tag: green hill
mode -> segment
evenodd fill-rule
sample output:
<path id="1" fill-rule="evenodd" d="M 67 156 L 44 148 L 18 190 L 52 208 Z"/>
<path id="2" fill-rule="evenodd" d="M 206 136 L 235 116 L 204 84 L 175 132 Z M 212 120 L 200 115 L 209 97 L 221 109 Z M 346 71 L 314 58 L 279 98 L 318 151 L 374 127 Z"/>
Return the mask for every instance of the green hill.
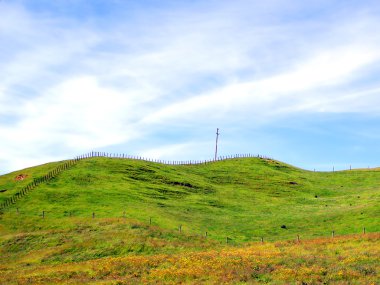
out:
<path id="1" fill-rule="evenodd" d="M 138 160 L 107 158 L 88 158 L 80 161 L 39 186 L 5 210 L 1 218 L 2 231 L 13 229 L 33 230 L 39 227 L 61 228 L 70 225 L 70 218 L 112 218 L 125 217 L 158 226 L 165 229 L 177 229 L 182 225 L 182 231 L 191 234 L 207 234 L 211 239 L 224 240 L 228 237 L 235 243 L 261 240 L 276 240 L 293 238 L 298 234 L 306 238 L 330 235 L 333 230 L 338 234 L 360 233 L 365 226 L 368 232 L 380 231 L 380 224 L 377 218 L 380 214 L 380 173 L 379 169 L 332 172 L 309 172 L 269 159 L 253 158 L 231 159 L 212 163 L 193 165 L 167 165 Z M 35 178 L 59 166 L 59 161 L 16 172 L 0 177 L 0 189 L 8 189 L 0 194 L 0 202 L 17 191 Z M 14 177 L 20 174 L 28 175 L 23 181 L 15 181 Z M 41 219 L 43 210 L 45 218 Z"/>
<path id="2" fill-rule="evenodd" d="M 139 160 L 96 157 L 50 163 L 0 176 L 0 284 L 133 284 L 137 283 L 152 284 L 202 283 L 213 284 L 229 283 L 250 284 L 268 283 L 275 284 L 335 282 L 372 282 L 378 278 L 378 262 L 380 221 L 380 169 L 369 169 L 335 172 L 312 172 L 299 169 L 274 160 L 258 158 L 240 158 L 194 165 L 168 165 Z M 349 236 L 362 233 L 364 226 L 368 234 Z M 332 230 L 336 238 L 331 240 Z M 265 242 L 282 240 L 286 242 Z M 298 236 L 301 242 L 295 242 Z"/>

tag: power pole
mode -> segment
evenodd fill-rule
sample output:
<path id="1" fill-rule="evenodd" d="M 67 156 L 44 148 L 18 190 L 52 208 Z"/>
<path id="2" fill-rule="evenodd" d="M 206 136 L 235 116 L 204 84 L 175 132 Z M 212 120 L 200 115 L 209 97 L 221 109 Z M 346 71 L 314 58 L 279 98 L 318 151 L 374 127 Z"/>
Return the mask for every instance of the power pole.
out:
<path id="1" fill-rule="evenodd" d="M 215 155 L 215 159 L 213 160 L 217 160 L 217 156 L 218 146 L 218 138 L 220 133 L 219 132 L 219 128 L 217 128 L 216 137 L 216 142 Z"/>

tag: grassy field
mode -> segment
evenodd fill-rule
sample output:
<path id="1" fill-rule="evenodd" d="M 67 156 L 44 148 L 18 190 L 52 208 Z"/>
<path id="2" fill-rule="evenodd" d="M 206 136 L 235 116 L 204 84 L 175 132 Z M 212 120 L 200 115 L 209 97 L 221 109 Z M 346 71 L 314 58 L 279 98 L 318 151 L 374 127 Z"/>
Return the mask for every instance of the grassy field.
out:
<path id="1" fill-rule="evenodd" d="M 128 159 L 92 158 L 82 160 L 45 183 L 41 184 L 10 207 L 6 208 L 0 216 L 0 276 L 0 284 L 29 284 L 62 282 L 77 282 L 93 280 L 97 282 L 131 282 L 131 271 L 136 272 L 136 282 L 208 282 L 214 284 L 222 282 L 269 282 L 287 284 L 291 280 L 320 282 L 312 276 L 314 270 L 307 273 L 290 272 L 292 259 L 306 262 L 308 268 L 312 265 L 305 256 L 324 256 L 317 265 L 320 279 L 345 284 L 345 267 L 334 267 L 335 272 L 328 269 L 340 258 L 340 251 L 354 260 L 346 269 L 357 276 L 358 285 L 366 277 L 370 285 L 378 277 L 379 235 L 370 233 L 380 232 L 380 169 L 369 169 L 333 172 L 308 172 L 273 160 L 256 158 L 232 159 L 208 164 L 173 166 Z M 34 179 L 55 168 L 63 162 L 56 162 L 0 176 L 0 199 L 0 203 Z M 273 252 L 273 267 L 266 258 L 257 261 L 247 253 L 257 250 L 261 251 L 256 255 L 263 256 L 268 252 Z M 204 270 L 191 274 L 192 259 L 204 264 Z M 215 268 L 215 277 L 205 278 L 213 272 L 212 260 L 218 260 L 220 268 Z M 13 180 L 19 174 L 29 175 L 22 181 Z M 359 262 L 355 262 L 358 251 L 366 256 Z M 120 264 L 129 264 L 132 259 L 139 261 L 125 269 Z M 235 260 L 245 261 L 231 267 L 232 273 L 227 270 Z M 365 226 L 366 236 L 342 236 L 362 233 Z M 299 234 L 302 243 L 293 244 Z M 100 269 L 113 267 L 107 274 Z M 336 238 L 331 238 L 333 230 Z M 240 280 L 242 269 L 244 278 Z"/>
<path id="2" fill-rule="evenodd" d="M 201 251 L 190 251 L 183 249 L 176 253 L 157 253 L 153 255 L 134 255 L 119 257 L 108 257 L 68 263 L 53 262 L 48 260 L 43 260 L 39 265 L 34 261 L 41 256 L 41 251 L 36 251 L 34 255 L 29 255 L 15 262 L 8 263 L 0 266 L 1 273 L 0 278 L 1 284 L 170 284 L 199 283 L 212 284 L 379 284 L 379 263 L 380 249 L 379 242 L 380 234 L 368 234 L 364 236 L 347 236 L 335 238 L 323 238 L 305 241 L 293 242 L 252 243 L 241 247 L 225 247 L 221 249 L 209 249 Z M 187 243 L 183 240 L 176 245 L 184 245 Z"/>

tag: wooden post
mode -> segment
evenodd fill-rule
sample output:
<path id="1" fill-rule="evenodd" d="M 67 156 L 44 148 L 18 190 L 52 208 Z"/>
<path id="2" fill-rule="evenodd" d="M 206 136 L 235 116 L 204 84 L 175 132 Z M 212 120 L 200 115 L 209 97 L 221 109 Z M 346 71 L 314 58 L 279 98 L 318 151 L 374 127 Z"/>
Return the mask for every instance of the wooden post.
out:
<path id="1" fill-rule="evenodd" d="M 150 226 L 152 223 L 152 218 L 150 217 L 149 222 Z"/>
<path id="2" fill-rule="evenodd" d="M 182 230 L 182 225 L 180 225 L 179 227 L 179 231 L 181 234 Z"/>
<path id="3" fill-rule="evenodd" d="M 332 237 L 333 239 L 335 235 L 335 231 L 332 231 Z"/>
<path id="4" fill-rule="evenodd" d="M 366 234 L 366 229 L 367 228 L 363 227 L 363 234 Z"/>
<path id="5" fill-rule="evenodd" d="M 45 215 L 45 211 L 42 211 L 42 217 L 44 220 Z"/>
<path id="6" fill-rule="evenodd" d="M 92 216 L 92 218 L 95 218 L 95 213 L 93 211 Z"/>
<path id="7" fill-rule="evenodd" d="M 261 237 L 261 243 L 264 243 L 264 239 L 265 238 Z"/>
<path id="8" fill-rule="evenodd" d="M 218 145 L 219 130 L 219 128 L 217 128 L 216 137 L 216 145 L 215 152 L 215 156 L 214 160 L 216 161 L 217 159 Z"/>
<path id="9" fill-rule="evenodd" d="M 297 241 L 300 242 L 300 237 L 297 233 Z"/>
<path id="10" fill-rule="evenodd" d="M 208 235 L 206 230 L 205 234 L 205 238 L 207 238 Z"/>

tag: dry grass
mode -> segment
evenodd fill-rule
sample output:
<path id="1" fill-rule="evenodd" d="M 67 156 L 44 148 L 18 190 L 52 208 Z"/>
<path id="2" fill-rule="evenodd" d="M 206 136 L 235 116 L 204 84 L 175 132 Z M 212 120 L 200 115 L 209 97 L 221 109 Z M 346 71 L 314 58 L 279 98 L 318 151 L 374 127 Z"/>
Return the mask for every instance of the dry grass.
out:
<path id="1" fill-rule="evenodd" d="M 55 265 L 29 266 L 10 268 L 3 264 L 0 269 L 2 273 L 0 279 L 1 284 L 81 284 L 85 283 L 108 284 L 203 284 L 259 284 L 263 283 L 276 284 L 378 284 L 380 264 L 380 234 L 358 235 L 316 239 L 298 242 L 294 241 L 267 243 L 255 243 L 242 247 L 227 247 L 223 249 L 197 252 L 187 252 L 172 254 L 160 254 L 148 256 L 133 256 L 113 258 L 102 258 L 88 261 Z"/>

